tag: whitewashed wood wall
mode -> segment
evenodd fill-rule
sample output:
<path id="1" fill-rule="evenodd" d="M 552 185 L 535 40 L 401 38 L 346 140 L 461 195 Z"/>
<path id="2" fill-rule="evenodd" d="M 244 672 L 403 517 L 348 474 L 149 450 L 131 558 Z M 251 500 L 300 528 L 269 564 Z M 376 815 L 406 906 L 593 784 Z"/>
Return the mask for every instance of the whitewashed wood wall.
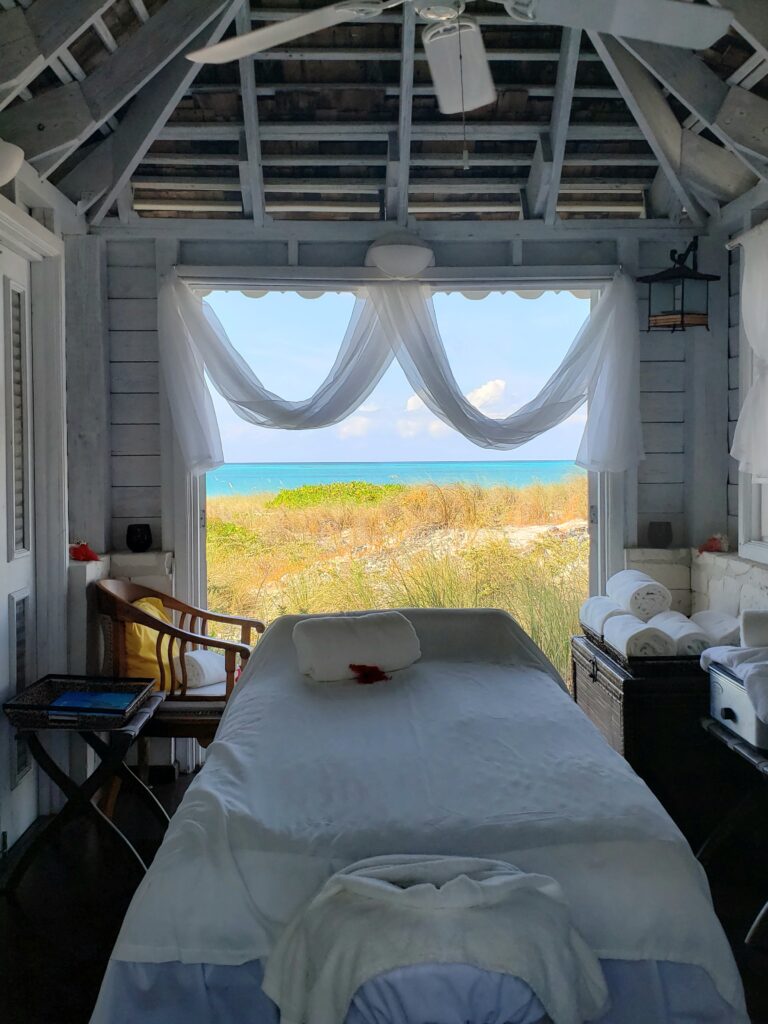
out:
<path id="1" fill-rule="evenodd" d="M 672 524 L 674 545 L 699 544 L 708 530 L 735 528 L 737 495 L 733 467 L 728 478 L 728 428 L 738 409 L 738 257 L 731 257 L 730 267 L 720 240 L 712 240 L 704 246 L 703 268 L 724 274 L 723 288 L 714 290 L 710 332 L 695 330 L 683 334 L 643 333 L 641 337 L 641 407 L 647 456 L 639 469 L 636 489 L 630 488 L 627 543 L 646 545 L 649 521 L 666 520 Z M 171 443 L 162 424 L 157 326 L 158 243 L 149 239 L 121 240 L 101 240 L 105 246 L 109 388 L 108 414 L 110 438 L 108 497 L 109 540 L 114 551 L 125 550 L 125 529 L 132 522 L 148 522 L 152 528 L 155 548 L 160 547 L 163 509 L 168 520 L 173 508 L 173 482 L 162 480 L 162 457 L 167 458 Z M 281 244 L 183 240 L 178 250 L 178 262 L 187 265 L 283 265 L 286 255 Z M 636 243 L 631 271 L 649 274 L 668 265 L 670 242 L 651 241 Z M 546 242 L 527 242 L 522 256 L 525 265 L 549 266 L 564 258 L 562 248 Z M 581 264 L 608 265 L 618 260 L 618 245 L 606 240 L 581 246 Z M 320 265 L 334 262 L 333 246 L 310 245 L 301 260 Z M 440 265 L 457 264 L 468 252 L 443 243 L 438 254 Z M 640 315 L 643 326 L 647 316 L 645 287 L 640 285 Z M 351 266 L 354 253 L 339 253 L 339 262 Z M 490 264 L 502 259 L 501 249 L 486 256 Z"/>
<path id="2" fill-rule="evenodd" d="M 125 531 L 130 523 L 150 523 L 154 549 L 161 544 L 161 444 L 157 318 L 157 285 L 155 243 L 147 240 L 111 241 L 107 243 L 107 271 L 111 428 L 111 517 L 113 550 L 125 551 Z"/>
<path id="3" fill-rule="evenodd" d="M 739 354 L 740 312 L 741 249 L 737 247 L 729 253 L 729 296 L 728 363 L 728 448 L 732 445 L 740 404 Z M 731 550 L 736 550 L 738 545 L 738 461 L 729 456 L 728 505 L 728 533 Z"/>

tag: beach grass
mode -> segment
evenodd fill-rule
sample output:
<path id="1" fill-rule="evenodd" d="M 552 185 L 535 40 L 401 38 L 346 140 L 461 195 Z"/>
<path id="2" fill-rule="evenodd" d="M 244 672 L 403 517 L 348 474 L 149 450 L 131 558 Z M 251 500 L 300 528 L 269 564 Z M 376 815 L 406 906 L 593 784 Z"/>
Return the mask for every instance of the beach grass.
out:
<path id="1" fill-rule="evenodd" d="M 574 475 L 559 483 L 535 483 L 525 487 L 465 485 L 376 485 L 359 482 L 311 486 L 269 495 L 215 497 L 208 500 L 208 580 L 210 605 L 220 611 L 257 616 L 268 621 L 281 614 L 401 607 L 499 607 L 510 611 L 566 677 L 569 663 L 569 637 L 578 627 L 578 607 L 588 592 L 588 557 L 586 477 Z"/>

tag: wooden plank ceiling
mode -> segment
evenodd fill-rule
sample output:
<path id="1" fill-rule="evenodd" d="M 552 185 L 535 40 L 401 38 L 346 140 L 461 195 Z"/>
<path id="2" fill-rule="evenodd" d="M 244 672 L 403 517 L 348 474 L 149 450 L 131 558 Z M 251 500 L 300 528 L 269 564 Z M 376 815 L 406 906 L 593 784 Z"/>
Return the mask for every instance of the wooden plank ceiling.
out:
<path id="1" fill-rule="evenodd" d="M 23 146 L 33 165 L 81 206 L 95 225 L 110 217 L 129 224 L 140 218 L 252 220 L 257 227 L 271 221 L 388 221 L 401 226 L 424 220 L 454 221 L 665 218 L 702 223 L 706 216 L 768 177 L 768 28 L 764 0 L 734 0 L 732 29 L 708 51 L 698 53 L 553 27 L 512 22 L 498 4 L 477 0 L 467 10 L 480 23 L 499 96 L 494 104 L 461 117 L 440 115 L 420 41 L 422 24 L 409 3 L 367 21 L 343 25 L 231 64 L 198 68 L 183 57 L 188 50 L 319 5 L 312 0 L 128 0 L 0 0 L 0 136 Z"/>

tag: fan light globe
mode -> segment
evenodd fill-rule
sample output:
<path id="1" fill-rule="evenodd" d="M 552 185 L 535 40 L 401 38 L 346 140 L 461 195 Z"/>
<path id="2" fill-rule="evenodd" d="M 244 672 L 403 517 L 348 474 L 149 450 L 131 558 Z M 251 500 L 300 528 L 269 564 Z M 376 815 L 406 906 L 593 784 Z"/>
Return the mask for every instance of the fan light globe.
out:
<path id="1" fill-rule="evenodd" d="M 20 147 L 0 139 L 0 187 L 11 181 L 16 175 L 20 169 L 24 159 L 24 152 Z"/>
<path id="2" fill-rule="evenodd" d="M 425 243 L 413 235 L 402 232 L 386 236 L 374 242 L 367 251 L 365 262 L 365 266 L 374 266 L 387 276 L 393 278 L 408 279 L 416 277 L 435 262 L 433 250 Z"/>

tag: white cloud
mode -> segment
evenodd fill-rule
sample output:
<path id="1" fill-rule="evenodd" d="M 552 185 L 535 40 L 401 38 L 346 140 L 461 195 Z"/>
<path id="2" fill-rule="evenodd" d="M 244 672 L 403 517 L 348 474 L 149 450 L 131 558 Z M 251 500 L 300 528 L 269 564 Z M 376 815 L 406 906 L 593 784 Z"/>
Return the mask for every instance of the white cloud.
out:
<path id="1" fill-rule="evenodd" d="M 506 388 L 506 381 L 502 379 L 493 379 L 468 392 L 466 396 L 469 402 L 479 408 L 483 408 L 494 405 L 501 399 L 505 392 Z"/>
<path id="2" fill-rule="evenodd" d="M 449 425 L 442 421 L 437 419 L 429 423 L 428 428 L 429 434 L 436 438 L 450 434 L 452 429 Z"/>
<path id="3" fill-rule="evenodd" d="M 406 419 L 399 419 L 396 423 L 396 428 L 399 435 L 404 438 L 411 438 L 417 435 L 422 431 L 424 426 L 422 422 Z"/>
<path id="4" fill-rule="evenodd" d="M 366 403 L 360 406 L 358 411 L 363 414 L 372 414 L 376 413 L 380 411 L 380 407 L 375 403 Z"/>
<path id="5" fill-rule="evenodd" d="M 343 422 L 340 426 L 338 432 L 339 438 L 346 439 L 362 437 L 368 434 L 371 426 L 371 422 L 366 416 L 352 416 Z"/>
<path id="6" fill-rule="evenodd" d="M 414 394 L 407 399 L 406 406 L 406 411 L 409 412 L 419 411 L 425 407 L 423 400 L 418 395 Z"/>
<path id="7" fill-rule="evenodd" d="M 569 424 L 586 424 L 588 413 L 586 405 L 585 405 L 565 420 L 564 423 Z"/>

